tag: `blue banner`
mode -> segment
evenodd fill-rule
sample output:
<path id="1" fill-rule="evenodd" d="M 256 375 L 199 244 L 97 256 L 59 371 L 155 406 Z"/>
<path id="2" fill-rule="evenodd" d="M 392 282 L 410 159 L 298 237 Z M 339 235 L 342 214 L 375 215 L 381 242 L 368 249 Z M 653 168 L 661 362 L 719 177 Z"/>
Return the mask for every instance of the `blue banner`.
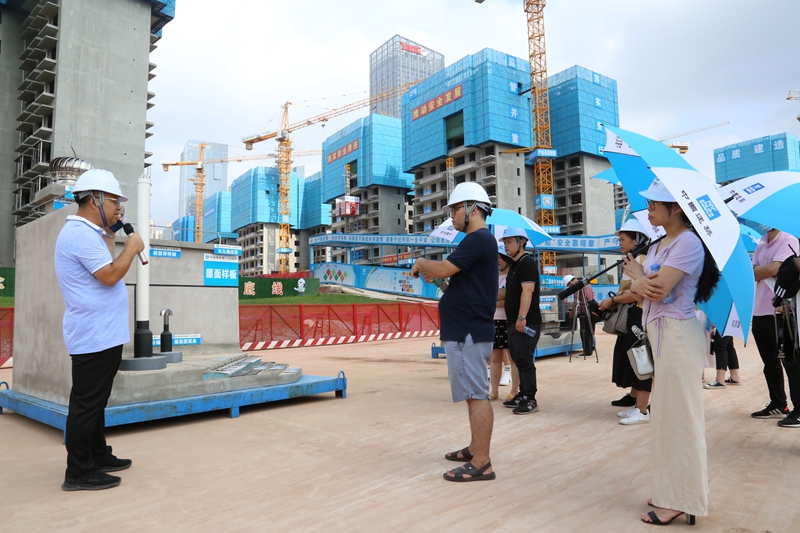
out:
<path id="1" fill-rule="evenodd" d="M 238 287 L 238 258 L 229 256 L 209 254 L 204 254 L 204 261 L 203 265 L 204 275 L 204 286 L 217 286 Z"/>

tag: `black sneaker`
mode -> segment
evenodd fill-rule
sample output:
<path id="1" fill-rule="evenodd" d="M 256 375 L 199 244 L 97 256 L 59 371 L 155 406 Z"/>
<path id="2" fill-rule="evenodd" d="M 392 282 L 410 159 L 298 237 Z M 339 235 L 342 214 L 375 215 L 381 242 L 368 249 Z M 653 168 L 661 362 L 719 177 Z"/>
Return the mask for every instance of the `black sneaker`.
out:
<path id="1" fill-rule="evenodd" d="M 519 394 L 515 395 L 512 399 L 504 401 L 503 405 L 508 408 L 515 408 L 521 404 L 522 402 L 522 396 Z"/>
<path id="2" fill-rule="evenodd" d="M 121 482 L 121 478 L 107 474 L 98 470 L 94 470 L 82 476 L 76 477 L 65 477 L 65 481 L 62 485 L 62 489 L 66 491 L 91 490 L 102 490 L 118 486 Z"/>
<path id="3" fill-rule="evenodd" d="M 785 406 L 781 408 L 777 407 L 771 403 L 766 405 L 765 409 L 751 414 L 751 417 L 761 419 L 779 418 L 784 419 L 789 413 L 788 407 Z"/>
<path id="4" fill-rule="evenodd" d="M 124 470 L 132 466 L 132 460 L 118 458 L 112 454 L 96 462 L 99 471 L 104 472 L 112 472 Z"/>
<path id="5" fill-rule="evenodd" d="M 529 400 L 523 398 L 518 406 L 514 408 L 513 413 L 516 414 L 522 415 L 537 412 L 539 409 L 536 400 Z"/>
<path id="6" fill-rule="evenodd" d="M 636 399 L 628 394 L 626 394 L 618 400 L 611 401 L 611 406 L 624 407 L 630 407 L 636 405 Z"/>
<path id="7" fill-rule="evenodd" d="M 796 407 L 792 412 L 783 419 L 778 421 L 777 424 L 778 426 L 792 428 L 800 428 L 800 411 Z"/>

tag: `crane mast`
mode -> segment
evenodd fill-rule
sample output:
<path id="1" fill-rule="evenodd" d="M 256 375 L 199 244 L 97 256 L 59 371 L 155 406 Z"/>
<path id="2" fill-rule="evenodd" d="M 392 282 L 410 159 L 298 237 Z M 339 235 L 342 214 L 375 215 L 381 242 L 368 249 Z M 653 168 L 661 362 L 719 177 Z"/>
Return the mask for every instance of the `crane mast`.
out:
<path id="1" fill-rule="evenodd" d="M 532 147 L 534 151 L 541 149 L 552 149 L 550 125 L 550 114 L 545 37 L 544 10 L 547 0 L 525 0 L 524 8 L 527 15 L 529 51 L 532 120 Z M 553 195 L 553 170 L 551 157 L 533 157 L 535 195 Z M 536 223 L 542 226 L 554 226 L 554 211 L 541 208 L 536 211 Z M 541 256 L 542 267 L 555 265 L 555 253 L 543 251 Z"/>

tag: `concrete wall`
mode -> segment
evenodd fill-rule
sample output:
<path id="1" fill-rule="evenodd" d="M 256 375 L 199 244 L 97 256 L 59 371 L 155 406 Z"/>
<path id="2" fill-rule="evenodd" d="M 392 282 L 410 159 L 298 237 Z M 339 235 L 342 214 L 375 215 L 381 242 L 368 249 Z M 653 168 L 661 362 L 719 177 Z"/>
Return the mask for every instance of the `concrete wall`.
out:
<path id="1" fill-rule="evenodd" d="M 17 123 L 16 118 L 21 112 L 20 101 L 15 98 L 18 94 L 17 87 L 22 81 L 22 75 L 19 69 L 19 57 L 23 50 L 20 36 L 24 15 L 0 8 L 3 19 L 0 25 L 0 41 L 3 45 L 0 49 L 0 94 L 5 95 L 0 101 L 0 199 L 0 263 L 2 267 L 14 267 L 14 234 L 13 200 L 12 191 L 17 187 L 13 182 L 15 170 L 15 158 L 19 155 L 15 152 L 19 139 L 19 134 L 16 130 Z"/>
<path id="2" fill-rule="evenodd" d="M 144 168 L 145 131 L 150 39 L 151 4 L 142 0 L 61 0 L 59 15 L 59 35 L 55 98 L 53 157 L 77 155 L 91 162 L 95 167 L 112 171 L 131 200 L 127 204 L 129 212 L 136 212 L 136 195 L 137 181 Z"/>
<path id="3" fill-rule="evenodd" d="M 77 207 L 72 205 L 18 228 L 14 360 L 13 377 L 14 391 L 66 405 L 71 385 L 71 364 L 63 341 L 62 328 L 64 304 L 54 272 L 54 250 L 56 241 L 67 215 L 76 212 Z M 163 306 L 172 309 L 174 314 L 169 321 L 172 333 L 201 333 L 202 344 L 195 346 L 182 346 L 185 355 L 220 353 L 228 355 L 239 352 L 238 301 L 238 287 L 203 287 L 203 254 L 212 252 L 214 246 L 170 241 L 152 241 L 152 245 L 181 247 L 181 259 L 152 257 L 150 264 L 151 291 L 150 296 L 150 323 L 153 334 L 161 334 L 162 320 L 158 313 Z M 129 326 L 133 339 L 136 267 L 132 267 L 124 279 L 129 295 Z M 133 342 L 125 344 L 123 356 L 132 356 Z M 124 237 L 118 237 L 117 252 L 124 246 Z"/>
<path id="4" fill-rule="evenodd" d="M 614 233 L 616 229 L 613 185 L 600 180 L 590 178 L 611 167 L 607 159 L 582 153 L 581 167 L 582 167 L 585 203 L 584 218 L 587 235 L 602 235 Z"/>
<path id="5" fill-rule="evenodd" d="M 500 145 L 496 145 L 497 198 L 497 207 L 517 212 L 521 209 L 521 214 L 535 220 L 534 207 L 535 192 L 532 179 L 526 180 L 525 158 L 523 154 L 502 154 L 498 153 L 504 148 Z"/>

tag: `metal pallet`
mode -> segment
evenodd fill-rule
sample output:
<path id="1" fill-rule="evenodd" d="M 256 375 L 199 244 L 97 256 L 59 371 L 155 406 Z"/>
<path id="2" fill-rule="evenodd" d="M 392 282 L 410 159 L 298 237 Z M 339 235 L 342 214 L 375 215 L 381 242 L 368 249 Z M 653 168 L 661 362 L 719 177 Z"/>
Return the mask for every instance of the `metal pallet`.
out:
<path id="1" fill-rule="evenodd" d="M 213 393 L 189 397 L 106 407 L 105 413 L 105 426 L 109 427 L 212 411 L 228 409 L 231 418 L 238 418 L 240 407 L 330 392 L 334 392 L 337 398 L 346 398 L 347 378 L 342 370 L 337 377 L 303 375 L 297 382 L 225 392 Z M 6 382 L 0 382 L 7 390 L 0 390 L 0 415 L 4 407 L 28 418 L 65 431 L 68 407 L 10 390 Z"/>

